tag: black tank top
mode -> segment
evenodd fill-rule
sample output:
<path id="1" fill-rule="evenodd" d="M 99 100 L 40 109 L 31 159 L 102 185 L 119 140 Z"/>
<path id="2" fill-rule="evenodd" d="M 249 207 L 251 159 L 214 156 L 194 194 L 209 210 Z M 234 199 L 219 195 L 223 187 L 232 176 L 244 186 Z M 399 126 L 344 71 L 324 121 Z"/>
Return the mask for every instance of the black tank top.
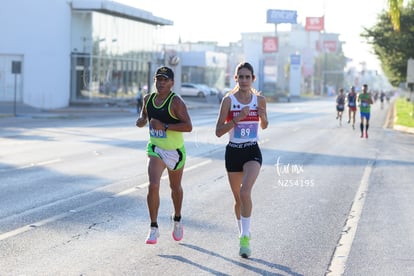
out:
<path id="1" fill-rule="evenodd" d="M 149 120 L 153 118 L 157 119 L 164 123 L 171 124 L 177 123 L 181 121 L 171 115 L 170 108 L 173 97 L 174 99 L 175 93 L 171 91 L 167 97 L 164 101 L 160 106 L 156 106 L 155 102 L 154 100 L 157 94 L 158 93 L 152 93 L 150 96 L 148 102 L 147 100 L 146 108 Z"/>

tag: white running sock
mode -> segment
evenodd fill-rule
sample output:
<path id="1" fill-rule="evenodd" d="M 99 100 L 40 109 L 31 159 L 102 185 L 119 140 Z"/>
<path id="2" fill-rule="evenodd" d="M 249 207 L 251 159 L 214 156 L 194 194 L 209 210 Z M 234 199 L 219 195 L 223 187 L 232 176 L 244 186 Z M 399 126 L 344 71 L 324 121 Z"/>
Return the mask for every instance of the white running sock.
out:
<path id="1" fill-rule="evenodd" d="M 241 233 L 241 220 L 236 218 L 237 223 L 239 232 L 239 236 Z"/>
<path id="2" fill-rule="evenodd" d="M 246 236 L 250 237 L 250 217 L 245 217 L 241 216 L 241 236 Z"/>

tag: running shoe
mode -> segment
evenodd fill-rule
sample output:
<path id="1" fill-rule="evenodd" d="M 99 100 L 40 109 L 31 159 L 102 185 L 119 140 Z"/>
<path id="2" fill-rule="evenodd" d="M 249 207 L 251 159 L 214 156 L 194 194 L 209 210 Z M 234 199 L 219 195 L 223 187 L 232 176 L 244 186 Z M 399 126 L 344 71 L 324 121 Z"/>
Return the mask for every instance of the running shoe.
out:
<path id="1" fill-rule="evenodd" d="M 179 221 L 174 221 L 173 216 L 171 217 L 172 223 L 172 236 L 175 241 L 179 241 L 182 240 L 183 236 L 183 226 L 181 222 Z"/>
<path id="2" fill-rule="evenodd" d="M 368 133 L 366 131 L 365 136 L 365 138 L 368 139 Z"/>
<path id="3" fill-rule="evenodd" d="M 250 243 L 250 237 L 246 236 L 242 236 L 240 239 L 240 246 L 239 255 L 244 258 L 248 258 L 251 254 Z"/>
<path id="4" fill-rule="evenodd" d="M 155 244 L 157 243 L 157 239 L 160 235 L 159 233 L 159 229 L 156 227 L 151 227 L 148 234 L 146 241 L 146 244 Z"/>

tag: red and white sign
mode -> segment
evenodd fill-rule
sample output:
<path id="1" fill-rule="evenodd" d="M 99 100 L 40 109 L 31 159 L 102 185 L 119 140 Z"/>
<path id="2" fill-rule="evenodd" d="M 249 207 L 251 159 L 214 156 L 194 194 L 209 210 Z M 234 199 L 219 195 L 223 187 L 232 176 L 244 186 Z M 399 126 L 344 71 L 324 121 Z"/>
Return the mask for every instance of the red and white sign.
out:
<path id="1" fill-rule="evenodd" d="M 276 37 L 263 37 L 263 53 L 273 53 L 278 52 L 278 38 Z"/>
<path id="2" fill-rule="evenodd" d="M 319 45 L 319 41 L 316 41 L 316 47 L 317 51 L 322 51 L 328 53 L 333 53 L 337 52 L 337 41 L 333 40 L 326 40 L 322 42 L 323 48 L 321 49 Z"/>
<path id="3" fill-rule="evenodd" d="M 324 41 L 323 44 L 324 51 L 327 52 L 332 53 L 337 52 L 337 41 Z"/>
<path id="4" fill-rule="evenodd" d="M 306 21 L 305 30 L 308 31 L 320 31 L 324 30 L 324 17 L 306 17 Z"/>

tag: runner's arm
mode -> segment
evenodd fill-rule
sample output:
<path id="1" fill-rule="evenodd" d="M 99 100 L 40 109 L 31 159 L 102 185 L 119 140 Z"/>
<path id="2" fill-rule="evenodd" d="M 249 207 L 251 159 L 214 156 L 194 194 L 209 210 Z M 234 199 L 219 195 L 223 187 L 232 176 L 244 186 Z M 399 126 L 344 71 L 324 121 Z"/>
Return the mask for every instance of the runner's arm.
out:
<path id="1" fill-rule="evenodd" d="M 373 104 L 373 99 L 371 93 L 369 93 L 369 100 L 368 100 L 370 104 Z"/>
<path id="2" fill-rule="evenodd" d="M 232 129 L 237 121 L 236 122 L 234 118 L 232 121 L 226 122 L 226 119 L 230 110 L 230 107 L 231 101 L 230 97 L 227 96 L 223 98 L 220 108 L 220 112 L 216 123 L 216 128 L 215 133 L 217 137 L 220 137 Z"/>
<path id="3" fill-rule="evenodd" d="M 137 118 L 136 122 L 136 126 L 139 127 L 144 127 L 147 123 L 148 117 L 146 108 L 146 104 L 150 96 L 150 94 L 146 94 L 144 98 L 143 103 L 141 110 L 140 116 Z"/>
<path id="4" fill-rule="evenodd" d="M 192 130 L 192 122 L 185 104 L 181 98 L 177 96 L 175 96 L 172 100 L 171 107 L 172 111 L 172 115 L 173 115 L 178 118 L 180 122 L 179 123 L 171 124 L 168 125 L 168 129 L 171 130 L 182 132 L 191 132 Z"/>
<path id="5" fill-rule="evenodd" d="M 266 129 L 268 126 L 268 120 L 266 108 L 266 102 L 265 97 L 261 96 L 259 96 L 258 99 L 258 114 L 260 118 L 260 125 L 262 129 Z"/>

